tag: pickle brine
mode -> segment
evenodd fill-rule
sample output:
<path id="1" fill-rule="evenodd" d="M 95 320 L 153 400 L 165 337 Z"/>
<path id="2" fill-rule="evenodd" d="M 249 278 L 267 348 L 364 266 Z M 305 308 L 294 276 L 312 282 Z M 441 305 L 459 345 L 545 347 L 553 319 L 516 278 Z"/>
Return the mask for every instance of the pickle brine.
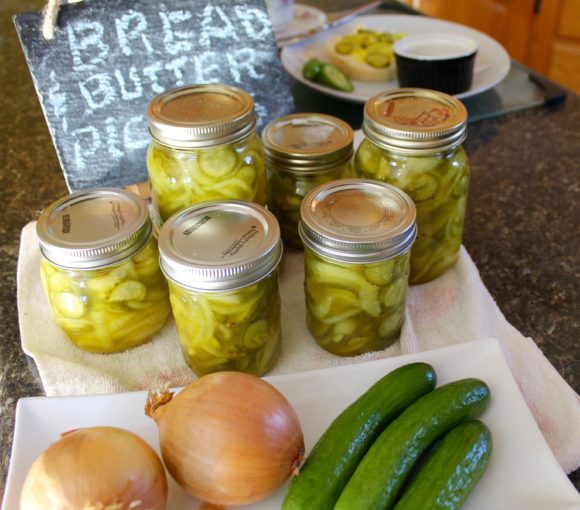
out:
<path id="1" fill-rule="evenodd" d="M 355 168 L 361 177 L 377 179 L 394 185 L 406 192 L 414 201 L 417 209 L 417 219 L 418 235 L 411 252 L 411 270 L 410 283 L 421 283 L 434 279 L 455 263 L 461 246 L 470 177 L 470 167 L 463 147 L 427 156 L 401 156 L 378 147 L 368 140 L 363 140 L 355 157 Z"/>
<path id="2" fill-rule="evenodd" d="M 41 263 L 41 279 L 57 324 L 78 347 L 91 352 L 108 353 L 121 351 L 142 344 L 162 327 L 170 313 L 167 284 L 159 268 L 156 244 L 153 237 L 144 249 L 120 264 L 96 270 L 79 270 L 65 269 L 54 265 L 44 258 Z"/>
<path id="3" fill-rule="evenodd" d="M 189 366 L 199 375 L 228 370 L 241 371 L 259 376 L 268 372 L 279 354 L 280 344 L 280 301 L 276 273 L 258 282 L 237 290 L 215 293 L 192 292 L 170 282 L 170 299 L 184 356 Z"/>
<path id="4" fill-rule="evenodd" d="M 332 353 L 344 356 L 350 356 L 374 350 L 380 350 L 398 340 L 403 322 L 409 270 L 409 252 L 384 261 L 367 264 L 351 264 L 338 262 L 319 255 L 305 248 L 305 265 L 306 269 L 305 286 L 308 328 L 321 346 Z"/>

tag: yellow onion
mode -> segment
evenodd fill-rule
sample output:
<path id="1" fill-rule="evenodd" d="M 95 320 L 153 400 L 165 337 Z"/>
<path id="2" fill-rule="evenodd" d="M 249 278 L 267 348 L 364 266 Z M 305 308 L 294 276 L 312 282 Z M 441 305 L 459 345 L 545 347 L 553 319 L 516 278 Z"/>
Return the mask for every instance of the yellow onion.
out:
<path id="1" fill-rule="evenodd" d="M 20 510 L 166 510 L 168 487 L 164 468 L 156 452 L 140 437 L 126 430 L 113 427 L 93 427 L 84 429 L 79 429 L 63 434 L 60 440 L 48 447 L 35 461 L 29 471 L 22 490 Z"/>
<path id="2" fill-rule="evenodd" d="M 172 393 L 149 393 L 145 412 L 158 424 L 162 457 L 167 468 L 178 484 L 199 500 L 214 505 L 234 506 L 249 504 L 265 498 L 277 489 L 300 466 L 304 449 L 304 440 L 298 416 L 284 396 L 270 384 L 255 376 L 238 372 L 219 372 L 203 376 L 190 384 L 174 397 Z"/>

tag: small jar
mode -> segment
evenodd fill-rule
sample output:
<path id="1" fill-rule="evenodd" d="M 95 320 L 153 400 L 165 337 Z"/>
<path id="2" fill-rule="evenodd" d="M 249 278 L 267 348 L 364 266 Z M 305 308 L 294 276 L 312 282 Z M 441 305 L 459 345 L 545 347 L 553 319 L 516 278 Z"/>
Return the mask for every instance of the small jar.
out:
<path id="1" fill-rule="evenodd" d="M 305 288 L 308 329 L 321 347 L 337 355 L 349 356 L 383 349 L 398 340 L 403 321 L 409 270 L 409 251 L 416 236 L 415 207 L 411 199 L 398 188 L 377 181 L 356 179 L 329 182 L 312 190 L 302 201 L 299 231 L 305 246 Z"/>
<path id="2" fill-rule="evenodd" d="M 399 89 L 395 91 L 380 94 L 368 100 L 365 106 L 363 128 L 366 137 L 357 150 L 355 157 L 355 169 L 358 177 L 377 179 L 394 185 L 405 191 L 416 202 L 418 235 L 411 253 L 410 284 L 416 284 L 430 281 L 442 274 L 456 262 L 461 244 L 470 178 L 470 166 L 462 144 L 466 136 L 467 111 L 459 100 L 439 92 L 421 89 Z"/>
<path id="3" fill-rule="evenodd" d="M 163 326 L 170 313 L 167 284 L 159 268 L 157 244 L 152 234 L 152 226 L 146 202 L 134 193 L 118 189 L 100 189 L 74 193 L 55 202 L 43 211 L 37 222 L 37 232 L 43 257 L 41 264 L 42 282 L 56 322 L 77 346 L 87 351 L 102 353 L 118 352 L 145 343 Z"/>
<path id="4" fill-rule="evenodd" d="M 268 205 L 279 221 L 283 240 L 287 247 L 303 248 L 298 232 L 298 225 L 300 217 L 300 205 L 303 198 L 309 191 L 321 184 L 334 180 L 354 177 L 352 160 L 353 154 L 353 130 L 348 124 L 332 116 L 315 113 L 302 113 L 283 116 L 267 125 L 262 134 L 269 174 L 269 194 Z"/>
<path id="5" fill-rule="evenodd" d="M 245 372 L 260 376 L 269 371 L 279 355 L 281 336 L 278 267 L 282 254 L 282 245 L 278 224 L 273 214 L 257 204 L 238 201 L 216 201 L 191 207 L 174 216 L 162 226 L 159 235 L 160 261 L 162 269 L 169 282 L 171 304 L 184 356 L 188 364 L 198 376 L 218 371 L 232 370 Z"/>
<path id="6" fill-rule="evenodd" d="M 170 216 L 194 204 L 209 200 L 232 199 L 251 201 L 266 205 L 266 176 L 264 155 L 262 143 L 255 131 L 256 120 L 253 97 L 241 89 L 220 84 L 207 84 L 182 87 L 168 91 L 154 98 L 148 106 L 148 116 L 151 139 L 147 155 L 147 164 L 153 202 L 158 213 L 160 222 L 167 220 Z"/>

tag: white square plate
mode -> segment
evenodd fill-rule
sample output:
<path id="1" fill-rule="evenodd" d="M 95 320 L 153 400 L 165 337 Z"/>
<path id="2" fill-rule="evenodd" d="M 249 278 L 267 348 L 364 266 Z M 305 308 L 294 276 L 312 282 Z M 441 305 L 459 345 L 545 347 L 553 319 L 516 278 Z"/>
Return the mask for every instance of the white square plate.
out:
<path id="1" fill-rule="evenodd" d="M 435 369 L 438 377 L 438 385 L 465 377 L 478 377 L 489 384 L 492 397 L 490 405 L 480 418 L 491 428 L 494 444 L 492 459 L 486 473 L 464 505 L 463 510 L 579 510 L 580 496 L 563 472 L 541 434 L 518 389 L 496 340 L 486 339 L 409 355 L 345 366 L 266 378 L 284 394 L 297 410 L 303 427 L 307 449 L 311 449 L 314 443 L 336 415 L 383 375 L 404 364 L 419 361 L 430 363 Z M 21 399 L 18 403 L 13 448 L 3 509 L 18 510 L 20 493 L 27 471 L 37 456 L 67 430 L 83 427 L 105 425 L 123 427 L 140 435 L 159 451 L 156 424 L 143 413 L 146 392 L 134 392 L 109 395 L 68 397 L 36 397 Z M 177 510 L 198 510 L 200 505 L 170 480 L 169 508 Z M 271 498 L 247 508 L 258 510 L 278 510 L 286 491 L 285 485 Z"/>

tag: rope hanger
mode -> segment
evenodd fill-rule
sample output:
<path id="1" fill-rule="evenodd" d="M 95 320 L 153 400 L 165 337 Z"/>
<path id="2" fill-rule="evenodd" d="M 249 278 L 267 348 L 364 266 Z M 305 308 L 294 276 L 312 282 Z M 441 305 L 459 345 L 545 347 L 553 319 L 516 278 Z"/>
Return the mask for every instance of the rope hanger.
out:
<path id="1" fill-rule="evenodd" d="M 82 0 L 49 0 L 43 10 L 42 33 L 45 40 L 52 40 L 57 29 L 57 22 L 60 6 L 65 4 L 78 2 Z"/>

